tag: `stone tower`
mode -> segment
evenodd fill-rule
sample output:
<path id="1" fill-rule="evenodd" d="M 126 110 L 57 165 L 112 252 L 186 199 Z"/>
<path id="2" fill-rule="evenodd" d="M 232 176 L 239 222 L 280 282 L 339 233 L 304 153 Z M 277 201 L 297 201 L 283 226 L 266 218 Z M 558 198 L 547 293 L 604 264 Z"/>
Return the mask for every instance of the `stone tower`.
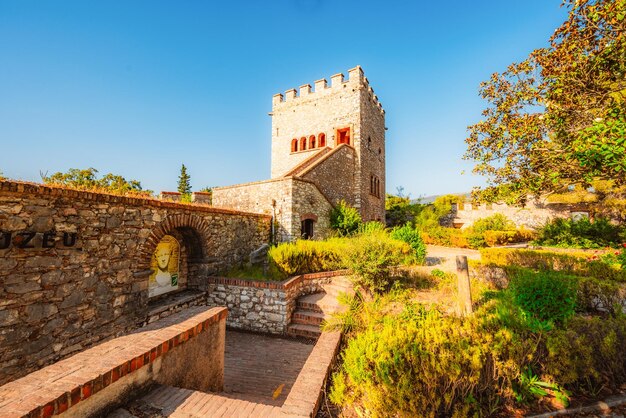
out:
<path id="1" fill-rule="evenodd" d="M 333 205 L 342 199 L 359 209 L 364 221 L 379 220 L 384 222 L 385 208 L 385 112 L 359 65 L 358 66 L 348 71 L 348 80 L 341 74 L 332 75 L 330 87 L 324 78 L 315 82 L 313 92 L 310 83 L 300 86 L 299 93 L 294 89 L 286 91 L 285 95 L 278 94 L 273 97 L 272 126 L 271 177 L 275 179 L 286 177 L 297 177 L 313 182 Z"/>

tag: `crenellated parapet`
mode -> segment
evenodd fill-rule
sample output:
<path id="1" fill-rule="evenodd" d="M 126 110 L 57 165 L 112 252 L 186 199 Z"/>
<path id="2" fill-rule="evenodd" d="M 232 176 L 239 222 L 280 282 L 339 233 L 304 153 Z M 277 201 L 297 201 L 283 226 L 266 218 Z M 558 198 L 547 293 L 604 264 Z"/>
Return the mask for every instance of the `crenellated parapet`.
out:
<path id="1" fill-rule="evenodd" d="M 326 79 L 321 79 L 314 82 L 314 88 L 309 84 L 300 85 L 299 89 L 288 89 L 284 94 L 280 93 L 273 96 L 273 108 L 281 106 L 285 103 L 297 103 L 297 101 L 314 99 L 323 95 L 337 92 L 349 87 L 363 89 L 368 92 L 375 106 L 384 114 L 384 110 L 379 100 L 369 82 L 360 66 L 356 66 L 348 71 L 348 77 L 346 80 L 343 73 L 339 73 L 331 76 L 329 85 Z"/>

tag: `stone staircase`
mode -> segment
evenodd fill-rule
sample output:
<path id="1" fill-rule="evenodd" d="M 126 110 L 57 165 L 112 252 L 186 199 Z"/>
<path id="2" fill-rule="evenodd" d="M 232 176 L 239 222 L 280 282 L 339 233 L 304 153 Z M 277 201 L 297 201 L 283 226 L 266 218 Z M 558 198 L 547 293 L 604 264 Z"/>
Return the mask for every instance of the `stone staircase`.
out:
<path id="1" fill-rule="evenodd" d="M 303 296 L 297 299 L 295 311 L 293 312 L 291 322 L 288 326 L 287 330 L 287 334 L 294 337 L 303 337 L 309 339 L 316 339 L 321 335 L 321 331 L 320 327 L 323 321 L 328 318 L 334 313 L 344 308 L 338 303 L 337 298 L 340 293 L 354 294 L 353 286 L 346 277 L 335 277 L 330 284 L 323 285 L 324 291 Z"/>

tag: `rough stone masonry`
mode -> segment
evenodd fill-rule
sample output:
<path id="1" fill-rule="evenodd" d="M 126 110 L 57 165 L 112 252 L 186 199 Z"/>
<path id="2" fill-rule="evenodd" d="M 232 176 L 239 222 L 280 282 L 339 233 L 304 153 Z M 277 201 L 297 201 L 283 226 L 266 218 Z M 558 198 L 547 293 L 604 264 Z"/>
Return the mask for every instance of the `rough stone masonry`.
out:
<path id="1" fill-rule="evenodd" d="M 148 279 L 152 254 L 163 236 L 172 235 L 181 243 L 179 291 L 201 287 L 203 279 L 247 260 L 249 253 L 269 240 L 270 216 L 142 198 L 133 198 L 64 189 L 25 183 L 0 181 L 0 385 L 77 352 L 98 342 L 130 331 L 145 321 L 149 311 L 148 296 Z"/>

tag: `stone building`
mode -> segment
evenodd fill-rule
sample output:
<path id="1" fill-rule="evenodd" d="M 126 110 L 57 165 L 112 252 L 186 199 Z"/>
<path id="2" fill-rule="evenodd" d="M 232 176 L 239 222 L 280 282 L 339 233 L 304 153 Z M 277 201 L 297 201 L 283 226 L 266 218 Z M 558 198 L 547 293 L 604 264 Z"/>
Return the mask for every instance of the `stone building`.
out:
<path id="1" fill-rule="evenodd" d="M 329 232 L 329 211 L 341 200 L 358 209 L 364 221 L 385 220 L 385 112 L 359 65 L 358 66 L 348 71 L 347 81 L 342 73 L 332 76 L 330 86 L 325 79 L 315 81 L 313 90 L 310 84 L 300 86 L 299 93 L 295 88 L 274 96 L 272 106 L 271 176 L 268 180 L 213 189 L 212 204 L 216 206 L 272 215 L 275 220 L 275 238 L 279 241 L 287 241 L 299 238 L 322 238 Z"/>

